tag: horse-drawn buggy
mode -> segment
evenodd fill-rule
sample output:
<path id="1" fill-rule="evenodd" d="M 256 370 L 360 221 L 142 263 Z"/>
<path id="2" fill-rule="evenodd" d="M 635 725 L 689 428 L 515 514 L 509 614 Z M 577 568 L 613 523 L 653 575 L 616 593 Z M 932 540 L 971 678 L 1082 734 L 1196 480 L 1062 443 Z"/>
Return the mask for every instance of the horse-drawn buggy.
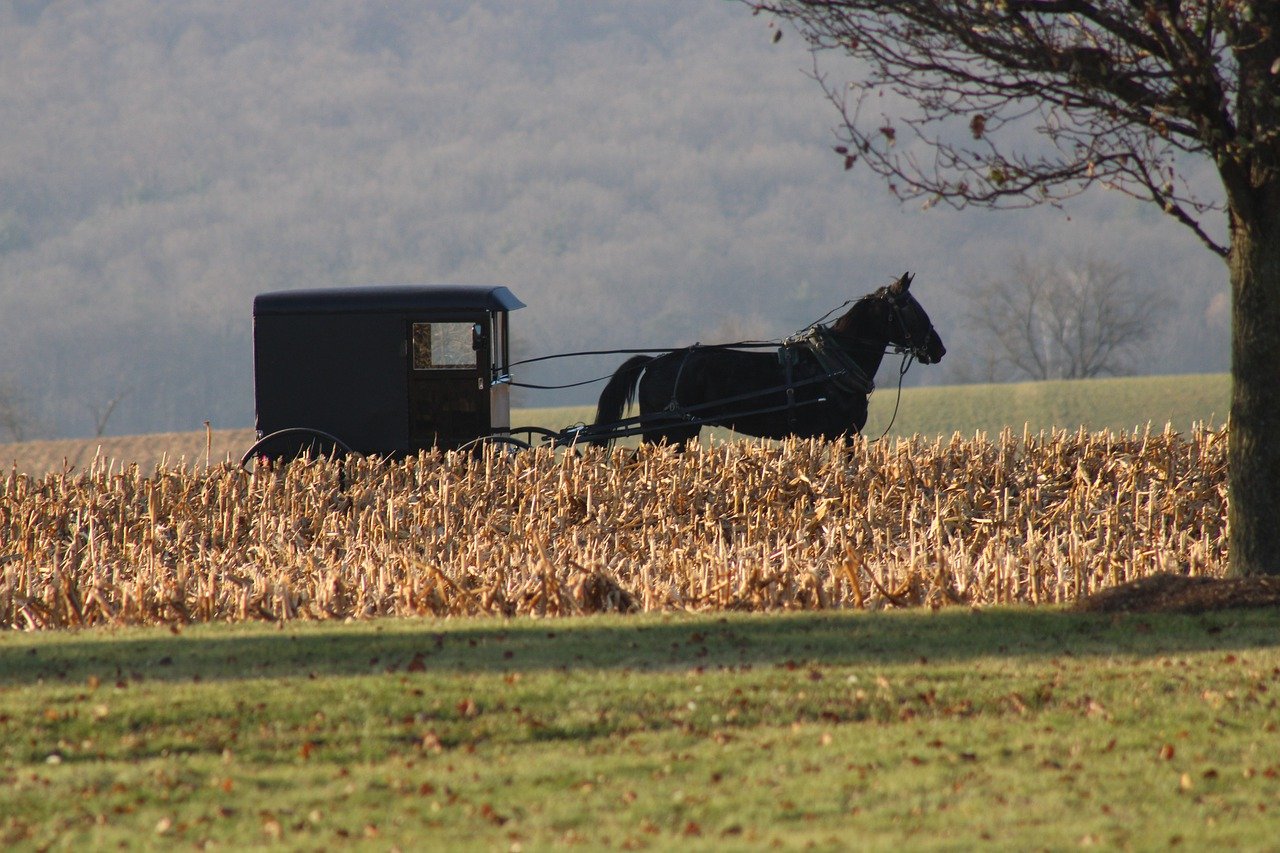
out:
<path id="1" fill-rule="evenodd" d="M 691 346 L 673 350 L 618 350 L 632 356 L 607 380 L 593 424 L 578 424 L 558 431 L 511 424 L 510 394 L 513 363 L 510 352 L 510 313 L 525 305 L 502 286 L 399 286 L 286 291 L 259 294 L 253 304 L 256 441 L 243 460 L 354 453 L 400 458 L 434 448 L 453 450 L 497 442 L 514 446 L 604 444 L 632 435 L 648 442 L 681 442 L 696 436 L 703 425 L 721 425 L 749 435 L 776 438 L 792 435 L 833 438 L 859 432 L 866 423 L 868 398 L 884 354 L 893 350 L 904 354 L 902 373 L 913 359 L 928 364 L 938 362 L 946 351 L 925 310 L 910 292 L 911 276 L 907 273 L 893 283 L 846 305 L 851 307 L 828 325 L 820 321 L 784 340 Z M 624 416 L 633 400 L 639 404 L 638 415 Z M 542 358 L 564 358 L 587 353 L 564 353 Z"/>

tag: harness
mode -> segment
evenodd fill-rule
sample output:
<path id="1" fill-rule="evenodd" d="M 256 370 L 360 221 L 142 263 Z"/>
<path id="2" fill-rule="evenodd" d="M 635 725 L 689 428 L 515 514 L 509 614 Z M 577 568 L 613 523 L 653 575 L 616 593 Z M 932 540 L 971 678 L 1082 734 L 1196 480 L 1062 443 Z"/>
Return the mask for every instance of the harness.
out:
<path id="1" fill-rule="evenodd" d="M 779 353 L 786 351 L 789 343 L 792 349 L 804 349 L 811 353 L 818 364 L 827 375 L 834 389 L 848 396 L 857 395 L 866 396 L 872 393 L 875 387 L 874 381 L 837 341 L 828 327 L 819 324 L 811 327 L 795 339 L 786 340 Z"/>
<path id="2" fill-rule="evenodd" d="M 823 383 L 827 389 L 827 399 L 845 408 L 851 408 L 855 399 L 868 397 L 874 389 L 874 381 L 856 361 L 841 347 L 828 327 L 818 323 L 803 332 L 782 341 L 775 353 L 785 376 L 783 385 L 764 391 L 756 391 L 714 402 L 725 403 L 753 399 L 779 391 L 784 393 L 786 400 L 785 407 L 770 407 L 767 411 L 786 410 L 790 426 L 794 427 L 796 420 L 796 389 L 800 387 Z M 671 391 L 671 397 L 662 412 L 691 422 L 695 420 L 692 410 L 680 402 L 681 381 L 689 358 L 694 352 L 704 348 L 699 342 L 683 350 Z M 819 368 L 818 374 L 797 379 L 795 371 L 807 352 Z"/>
<path id="3" fill-rule="evenodd" d="M 793 380 L 793 372 L 803 353 L 808 353 L 817 364 L 827 384 L 829 396 L 844 408 L 849 408 L 856 398 L 865 398 L 873 392 L 875 386 L 873 380 L 836 340 L 829 328 L 821 324 L 815 324 L 801 333 L 785 340 L 776 353 L 784 371 L 788 404 L 789 420 L 794 424 L 795 384 Z"/>
<path id="4" fill-rule="evenodd" d="M 696 350 L 700 348 L 701 344 L 696 342 L 692 347 L 685 348 L 672 388 L 671 398 L 664 411 L 681 417 L 687 420 L 692 420 L 691 416 L 685 408 L 679 401 L 679 390 L 681 379 L 690 355 Z"/>

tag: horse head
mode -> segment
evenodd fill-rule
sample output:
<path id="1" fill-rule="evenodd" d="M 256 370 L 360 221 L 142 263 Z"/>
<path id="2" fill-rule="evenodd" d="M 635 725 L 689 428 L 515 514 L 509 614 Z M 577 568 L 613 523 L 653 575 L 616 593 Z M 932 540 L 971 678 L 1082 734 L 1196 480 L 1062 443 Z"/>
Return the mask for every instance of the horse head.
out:
<path id="1" fill-rule="evenodd" d="M 909 291 L 913 276 L 909 273 L 905 273 L 892 284 L 878 290 L 870 296 L 878 305 L 881 322 L 886 330 L 888 343 L 912 355 L 923 364 L 936 364 L 945 356 L 946 349 L 926 311 Z"/>

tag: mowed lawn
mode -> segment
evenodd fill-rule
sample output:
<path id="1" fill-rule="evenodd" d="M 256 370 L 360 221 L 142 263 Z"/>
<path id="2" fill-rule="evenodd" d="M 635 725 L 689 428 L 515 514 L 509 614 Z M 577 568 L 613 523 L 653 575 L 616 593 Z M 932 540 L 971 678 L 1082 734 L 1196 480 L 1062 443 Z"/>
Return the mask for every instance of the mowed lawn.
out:
<path id="1" fill-rule="evenodd" d="M 409 849 L 691 848 L 962 849 L 983 845 L 1004 849 L 1120 848 L 1273 849 L 1280 816 L 1280 611 L 1262 610 L 1195 615 L 1083 615 L 1053 610 L 953 608 L 935 612 L 689 615 L 532 619 L 216 625 L 0 635 L 0 844 L 29 848 L 247 847 Z"/>

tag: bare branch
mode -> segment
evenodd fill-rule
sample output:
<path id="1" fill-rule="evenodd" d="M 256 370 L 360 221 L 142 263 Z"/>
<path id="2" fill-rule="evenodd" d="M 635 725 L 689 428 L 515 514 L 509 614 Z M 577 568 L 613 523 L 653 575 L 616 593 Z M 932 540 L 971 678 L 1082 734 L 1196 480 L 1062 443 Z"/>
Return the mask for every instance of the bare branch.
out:
<path id="1" fill-rule="evenodd" d="M 119 390 L 115 396 L 100 405 L 87 404 L 94 419 L 95 425 L 95 437 L 100 437 L 104 435 L 108 421 L 120 403 L 132 391 L 131 387 Z"/>
<path id="2" fill-rule="evenodd" d="M 1240 129 L 1238 55 L 1245 34 L 1257 31 L 1238 19 L 1241 4 L 1103 0 L 779 0 L 751 4 L 793 23 L 812 48 L 815 77 L 841 117 L 839 146 L 847 168 L 859 162 L 886 178 L 897 196 L 933 204 L 1011 208 L 1060 203 L 1098 184 L 1156 204 L 1223 258 L 1228 248 L 1214 235 L 1227 199 L 1200 197 L 1186 179 L 1188 157 L 1208 157 L 1220 168 L 1229 195 L 1228 173 L 1269 146 L 1275 129 L 1263 123 Z M 819 64 L 821 54 L 846 53 L 859 63 L 854 83 L 834 83 Z"/>

